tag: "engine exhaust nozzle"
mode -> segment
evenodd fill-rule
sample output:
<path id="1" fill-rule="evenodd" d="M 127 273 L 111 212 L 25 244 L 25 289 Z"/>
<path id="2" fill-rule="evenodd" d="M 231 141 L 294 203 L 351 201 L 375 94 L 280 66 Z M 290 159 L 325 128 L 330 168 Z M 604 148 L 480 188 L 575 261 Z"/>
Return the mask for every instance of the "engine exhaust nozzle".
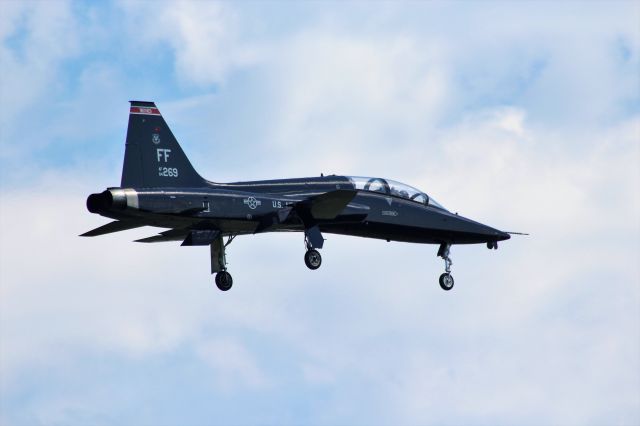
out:
<path id="1" fill-rule="evenodd" d="M 96 193 L 89 195 L 86 202 L 87 208 L 91 213 L 99 213 L 113 209 L 125 209 L 127 206 L 127 198 L 125 192 L 122 190 L 106 190 L 101 193 Z"/>

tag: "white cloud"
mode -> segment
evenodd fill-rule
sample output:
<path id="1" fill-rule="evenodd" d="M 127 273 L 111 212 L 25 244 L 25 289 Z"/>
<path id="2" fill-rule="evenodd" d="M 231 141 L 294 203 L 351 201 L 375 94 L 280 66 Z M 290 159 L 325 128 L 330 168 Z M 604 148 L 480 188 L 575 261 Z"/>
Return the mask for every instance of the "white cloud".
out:
<path id="1" fill-rule="evenodd" d="M 347 35 L 338 36 L 317 31 L 302 34 L 287 43 L 276 58 L 271 72 L 272 82 L 277 88 L 272 91 L 281 95 L 274 99 L 278 118 L 268 139 L 280 149 L 282 155 L 287 155 L 301 145 L 306 147 L 304 161 L 299 161 L 299 173 L 324 167 L 325 172 L 339 172 L 351 168 L 362 169 L 366 160 L 370 169 L 379 170 L 385 167 L 379 163 L 383 158 L 386 164 L 397 161 L 417 134 L 428 132 L 447 107 L 449 84 L 438 46 L 402 36 L 374 39 L 355 38 Z"/>
<path id="2" fill-rule="evenodd" d="M 181 80 L 188 85 L 205 86 L 224 82 L 228 73 L 237 68 L 248 65 L 255 61 L 255 52 L 239 40 L 240 34 L 236 14 L 226 3 L 208 2 L 155 2 L 151 8 L 148 3 L 130 2 L 122 2 L 121 7 L 125 11 L 130 39 L 145 55 L 149 55 L 149 51 L 165 46 L 169 47 L 174 57 L 176 71 Z"/>
<path id="3" fill-rule="evenodd" d="M 322 269 L 311 273 L 304 268 L 301 235 L 265 235 L 241 238 L 230 246 L 229 258 L 235 284 L 228 294 L 213 288 L 207 249 L 181 248 L 174 244 L 142 245 L 128 242 L 156 231 L 144 229 L 91 239 L 75 236 L 106 221 L 84 210 L 85 195 L 117 182 L 93 170 L 108 166 L 92 164 L 63 173 L 40 174 L 39 184 L 3 191 L 0 207 L 0 373 L 2 394 L 9 395 L 33 372 L 51 368 L 67 371 L 81 359 L 92 356 L 146 362 L 185 352 L 203 363 L 215 394 L 233 394 L 248 407 L 257 409 L 250 398 L 281 392 L 287 400 L 272 408 L 276 418 L 296 412 L 296 400 L 307 404 L 317 422 L 440 423 L 635 423 L 640 415 L 640 318 L 640 273 L 636 263 L 640 251 L 639 118 L 623 114 L 610 120 L 611 106 L 637 76 L 603 65 L 593 74 L 588 66 L 606 57 L 602 42 L 574 63 L 570 59 L 577 45 L 553 36 L 567 29 L 545 15 L 523 30 L 507 12 L 499 25 L 477 32 L 482 20 L 471 20 L 466 32 L 478 39 L 433 37 L 408 30 L 373 36 L 323 25 L 269 43 L 272 59 L 262 58 L 271 97 L 261 100 L 263 111 L 275 117 L 263 142 L 278 148 L 265 172 L 294 175 L 316 170 L 381 175 L 406 181 L 427 191 L 450 208 L 494 226 L 533 233 L 531 237 L 515 237 L 493 252 L 481 247 L 453 247 L 456 289 L 447 295 L 436 286 L 441 264 L 432 247 L 328 236 Z M 141 5 L 122 5 L 141 37 L 139 48 L 170 46 L 180 78 L 195 86 L 217 83 L 244 61 L 240 18 L 225 4 L 164 4 L 146 15 Z M 495 102 L 465 110 L 465 95 L 454 71 L 487 64 L 487 76 L 506 68 L 505 76 L 513 76 L 512 64 L 491 66 L 491 57 L 505 58 L 522 43 L 527 45 L 518 68 L 552 45 L 549 67 L 521 102 Z M 574 104 L 600 98 L 601 90 L 579 90 L 596 80 L 612 94 L 585 116 L 609 117 L 578 128 L 547 119 L 538 113 L 551 103 L 564 119 Z M 119 90 L 105 81 L 127 78 L 115 66 L 95 66 L 83 75 L 73 111 L 89 97 L 93 86 L 104 92 Z M 43 398 L 29 406 L 65 423 L 68 413 L 94 401 Z M 172 102 L 176 120 L 217 101 L 215 94 Z M 615 20 L 599 27 L 589 38 L 615 38 L 621 25 Z M 482 48 L 495 38 L 494 49 L 488 60 Z M 324 396 L 314 406 L 307 395 L 316 391 Z M 492 81 L 479 83 L 480 95 L 491 90 Z"/>
<path id="4" fill-rule="evenodd" d="M 196 351 L 201 359 L 213 369 L 213 379 L 217 386 L 221 387 L 224 391 L 230 392 L 236 390 L 242 392 L 247 389 L 251 390 L 264 388 L 268 385 L 268 381 L 264 374 L 258 366 L 254 356 L 243 346 L 232 339 L 226 338 L 207 340 L 200 344 Z"/>
<path id="5" fill-rule="evenodd" d="M 0 23 L 0 63 L 2 67 L 2 77 L 0 81 L 0 139 L 3 149 L 2 156 L 8 156 L 11 148 L 21 148 L 9 144 L 16 135 L 8 130 L 13 129 L 12 122 L 23 114 L 29 106 L 33 107 L 36 102 L 55 92 L 58 87 L 56 76 L 63 61 L 76 55 L 80 46 L 77 24 L 68 1 L 58 2 L 3 2 Z"/>

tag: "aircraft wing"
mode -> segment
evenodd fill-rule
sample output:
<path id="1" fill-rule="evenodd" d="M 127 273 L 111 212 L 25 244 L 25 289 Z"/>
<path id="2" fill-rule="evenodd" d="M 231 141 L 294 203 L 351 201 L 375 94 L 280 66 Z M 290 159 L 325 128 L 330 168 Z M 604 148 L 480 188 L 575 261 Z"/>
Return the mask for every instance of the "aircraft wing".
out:
<path id="1" fill-rule="evenodd" d="M 80 236 L 90 237 L 102 235 L 110 233 L 117 232 L 141 227 L 146 225 L 133 221 L 114 221 L 107 224 L 86 232 Z"/>
<path id="2" fill-rule="evenodd" d="M 300 216 L 305 223 L 315 222 L 313 220 L 332 220 L 336 219 L 353 199 L 358 192 L 354 190 L 335 190 L 316 196 L 311 197 L 301 201 L 290 207 L 286 207 L 281 209 L 276 212 L 265 215 L 261 217 L 257 217 L 258 225 L 253 232 L 254 234 L 264 232 L 270 229 L 275 225 L 285 223 L 294 212 Z M 345 216 L 343 221 L 352 222 L 358 222 L 366 218 L 366 214 L 362 215 L 352 215 Z"/>
<path id="3" fill-rule="evenodd" d="M 167 236 L 159 235 L 149 237 L 136 240 L 133 241 L 136 242 L 149 243 L 164 242 L 179 241 L 183 240 L 184 237 Z"/>
<path id="4" fill-rule="evenodd" d="M 162 232 L 157 235 L 141 239 L 136 240 L 133 242 L 153 243 L 158 242 L 181 241 L 189 234 L 190 230 L 188 229 L 170 229 Z"/>
<path id="5" fill-rule="evenodd" d="M 322 194 L 311 198 L 303 203 L 310 203 L 309 209 L 313 218 L 318 219 L 335 219 L 346 207 L 353 199 L 358 192 L 354 190 L 341 189 Z"/>
<path id="6" fill-rule="evenodd" d="M 183 241 L 181 245 L 184 246 L 196 246 L 209 245 L 221 235 L 221 231 L 214 229 L 200 229 L 176 228 L 162 232 L 157 235 L 137 240 L 135 242 L 151 243 L 175 241 Z"/>

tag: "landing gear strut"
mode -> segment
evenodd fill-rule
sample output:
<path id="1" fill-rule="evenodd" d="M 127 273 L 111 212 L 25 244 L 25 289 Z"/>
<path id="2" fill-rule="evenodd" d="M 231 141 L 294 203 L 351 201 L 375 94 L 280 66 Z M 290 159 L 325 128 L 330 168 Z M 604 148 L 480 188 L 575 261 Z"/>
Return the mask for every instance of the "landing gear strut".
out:
<path id="1" fill-rule="evenodd" d="M 230 236 L 225 244 L 221 235 L 220 235 L 210 244 L 211 252 L 211 274 L 216 273 L 215 279 L 215 283 L 219 290 L 224 291 L 228 291 L 233 286 L 233 280 L 231 274 L 227 271 L 226 264 L 226 246 L 232 242 L 235 236 Z"/>
<path id="2" fill-rule="evenodd" d="M 441 274 L 439 281 L 440 286 L 443 290 L 448 291 L 452 289 L 454 285 L 454 280 L 451 274 L 451 268 L 452 262 L 449 256 L 451 244 L 442 243 L 444 244 L 441 244 L 437 254 L 438 256 L 443 258 L 445 262 L 445 273 Z"/>

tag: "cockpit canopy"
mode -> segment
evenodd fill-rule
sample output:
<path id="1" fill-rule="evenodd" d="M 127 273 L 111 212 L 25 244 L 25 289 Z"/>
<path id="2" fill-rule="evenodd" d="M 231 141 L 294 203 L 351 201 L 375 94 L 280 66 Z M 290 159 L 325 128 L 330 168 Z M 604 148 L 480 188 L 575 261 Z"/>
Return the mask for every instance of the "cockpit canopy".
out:
<path id="1" fill-rule="evenodd" d="M 405 184 L 398 182 L 392 180 L 374 177 L 369 177 L 347 176 L 349 180 L 353 183 L 356 189 L 387 194 L 430 206 L 436 207 L 445 210 L 447 210 L 436 201 L 425 193 Z"/>

